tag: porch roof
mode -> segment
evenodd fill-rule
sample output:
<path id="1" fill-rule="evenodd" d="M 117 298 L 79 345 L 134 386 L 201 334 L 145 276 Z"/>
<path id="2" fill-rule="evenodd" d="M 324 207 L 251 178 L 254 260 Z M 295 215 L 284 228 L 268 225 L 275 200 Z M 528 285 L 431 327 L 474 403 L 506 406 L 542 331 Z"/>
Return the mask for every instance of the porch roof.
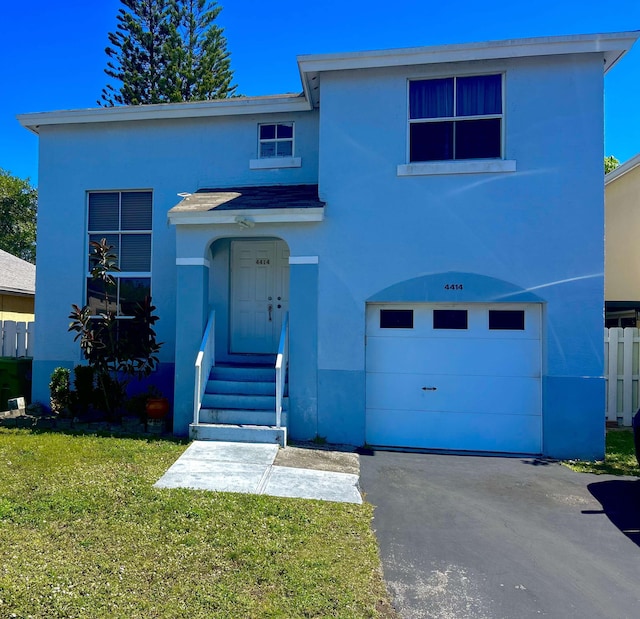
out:
<path id="1" fill-rule="evenodd" d="M 289 185 L 212 188 L 201 189 L 192 194 L 178 194 L 184 197 L 177 205 L 170 209 L 168 214 L 170 222 L 175 224 L 190 223 L 226 223 L 251 224 L 259 222 L 275 222 L 322 221 L 325 203 L 318 198 L 318 184 Z"/>

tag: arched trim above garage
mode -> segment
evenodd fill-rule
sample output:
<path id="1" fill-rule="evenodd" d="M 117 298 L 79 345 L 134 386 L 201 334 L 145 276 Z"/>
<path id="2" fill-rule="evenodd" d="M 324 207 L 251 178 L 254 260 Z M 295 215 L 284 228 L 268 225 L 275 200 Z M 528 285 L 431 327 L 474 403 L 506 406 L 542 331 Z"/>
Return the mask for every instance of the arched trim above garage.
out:
<path id="1" fill-rule="evenodd" d="M 368 303 L 399 302 L 449 302 L 518 303 L 538 303 L 546 301 L 536 294 L 507 281 L 475 273 L 459 272 L 452 271 L 424 275 L 394 284 L 376 293 L 367 299 Z"/>

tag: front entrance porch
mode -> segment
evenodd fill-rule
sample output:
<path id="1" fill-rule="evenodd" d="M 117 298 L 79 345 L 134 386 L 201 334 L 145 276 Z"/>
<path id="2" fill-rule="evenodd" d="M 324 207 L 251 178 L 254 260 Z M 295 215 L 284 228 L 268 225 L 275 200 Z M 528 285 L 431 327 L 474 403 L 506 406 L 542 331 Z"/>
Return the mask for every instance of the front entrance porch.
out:
<path id="1" fill-rule="evenodd" d="M 194 394 L 194 415 L 189 432 L 191 438 L 224 441 L 262 442 L 286 444 L 286 418 L 287 396 L 289 280 L 289 247 L 282 239 L 259 238 L 253 239 L 234 238 L 218 240 L 211 245 L 212 269 L 210 284 L 212 309 L 196 363 L 197 385 Z M 228 279 L 225 286 L 219 281 L 226 271 Z"/>
<path id="2" fill-rule="evenodd" d="M 169 221 L 176 226 L 176 268 L 177 272 L 174 433 L 223 440 L 263 440 L 285 443 L 285 429 L 301 440 L 312 438 L 317 435 L 317 363 L 318 256 L 306 254 L 314 239 L 313 229 L 324 219 L 324 205 L 318 198 L 316 185 L 253 187 L 218 190 L 202 190 L 188 195 L 169 212 Z M 289 365 L 289 328 L 291 333 Z"/>

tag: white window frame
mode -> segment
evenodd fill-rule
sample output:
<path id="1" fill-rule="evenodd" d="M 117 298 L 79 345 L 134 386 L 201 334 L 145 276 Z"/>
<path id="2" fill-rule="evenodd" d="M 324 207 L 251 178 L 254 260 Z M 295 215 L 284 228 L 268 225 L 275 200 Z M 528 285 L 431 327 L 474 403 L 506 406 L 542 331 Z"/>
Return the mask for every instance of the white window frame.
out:
<path id="1" fill-rule="evenodd" d="M 258 149 L 257 156 L 259 160 L 269 159 L 273 159 L 293 157 L 295 152 L 295 121 L 275 121 L 277 122 L 261 123 L 258 124 Z M 264 156 L 261 153 L 261 146 L 264 144 L 275 144 L 277 149 L 277 144 L 291 142 L 291 155 L 287 157 L 280 157 L 276 155 L 272 157 Z M 277 138 L 277 125 L 289 126 L 290 125 L 292 134 L 291 138 Z M 260 136 L 262 127 L 267 127 L 272 125 L 275 129 L 274 133 L 276 137 L 272 138 L 261 138 Z"/>
<path id="2" fill-rule="evenodd" d="M 295 156 L 296 149 L 295 126 L 295 121 L 286 120 L 261 123 L 257 124 L 257 158 L 250 160 L 249 165 L 250 169 L 258 170 L 284 168 L 294 168 L 301 167 L 301 158 Z M 291 156 L 277 156 L 269 157 L 261 155 L 261 148 L 262 144 L 272 143 L 276 144 L 286 142 L 291 142 Z M 277 125 L 291 125 L 292 133 L 292 138 L 277 138 Z M 276 127 L 275 138 L 260 139 L 261 128 L 265 126 L 272 126 Z"/>
<path id="3" fill-rule="evenodd" d="M 454 174 L 516 172 L 516 161 L 505 159 L 506 145 L 505 137 L 506 97 L 506 80 L 504 71 L 489 71 L 491 72 L 450 75 L 417 76 L 407 79 L 406 88 L 406 117 L 408 121 L 406 128 L 406 164 L 397 165 L 397 176 L 405 176 Z M 434 160 L 422 162 L 414 162 L 410 161 L 411 147 L 411 125 L 415 123 L 440 122 L 454 122 L 454 139 L 453 146 L 455 150 L 455 123 L 471 120 L 493 119 L 500 118 L 500 157 L 492 158 Z M 501 75 L 501 114 L 494 114 L 467 116 L 457 116 L 457 78 L 490 76 L 491 75 Z M 411 82 L 426 81 L 434 79 L 447 79 L 452 77 L 454 81 L 454 115 L 450 117 L 415 119 L 410 119 L 410 92 Z"/>
<path id="4" fill-rule="evenodd" d="M 149 189 L 123 189 L 121 190 L 89 190 L 86 194 L 86 230 L 85 273 L 86 271 L 84 296 L 88 301 L 88 282 L 91 278 L 90 267 L 90 247 L 89 243 L 92 237 L 104 238 L 110 235 L 118 235 L 120 239 L 124 236 L 138 234 L 144 234 L 150 237 L 149 263 L 150 271 L 119 271 L 110 273 L 115 280 L 142 278 L 149 280 L 149 294 L 152 294 L 153 221 L 154 199 L 153 191 Z M 151 228 L 142 230 L 122 230 L 121 220 L 122 216 L 122 193 L 148 193 L 151 197 Z M 91 194 L 118 194 L 119 220 L 119 230 L 89 230 L 89 206 Z M 116 318 L 129 319 L 133 317 L 127 314 L 120 314 L 120 286 L 118 281 L 116 289 L 116 305 L 117 311 Z M 121 257 L 122 245 L 120 240 L 119 244 L 118 259 Z"/>

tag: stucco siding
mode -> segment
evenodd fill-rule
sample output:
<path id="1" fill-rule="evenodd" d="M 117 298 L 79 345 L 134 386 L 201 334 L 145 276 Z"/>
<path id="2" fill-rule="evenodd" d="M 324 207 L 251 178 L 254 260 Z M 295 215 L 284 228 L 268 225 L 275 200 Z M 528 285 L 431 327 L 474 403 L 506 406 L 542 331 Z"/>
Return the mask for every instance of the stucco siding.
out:
<path id="1" fill-rule="evenodd" d="M 41 292 L 36 301 L 37 321 L 46 326 L 48 337 L 36 339 L 35 352 L 37 359 L 63 361 L 72 365 L 81 361 L 79 347 L 67 330 L 70 304 L 84 304 L 87 257 L 87 191 L 147 189 L 153 191 L 152 295 L 160 319 L 156 326 L 158 340 L 164 343 L 160 353 L 162 363 L 173 363 L 175 358 L 176 306 L 176 235 L 174 226 L 168 225 L 167 212 L 181 200 L 177 193 L 195 191 L 199 188 L 247 185 L 317 183 L 317 149 L 318 113 L 314 111 L 306 113 L 269 114 L 257 116 L 187 119 L 41 127 L 38 238 L 49 238 L 51 242 L 38 242 L 36 285 Z M 302 159 L 300 168 L 251 170 L 248 163 L 257 157 L 258 122 L 295 121 L 295 155 Z M 45 400 L 48 396 L 49 368 L 34 364 L 34 397 Z M 205 242 L 199 251 L 199 257 L 205 258 Z M 193 256 L 193 246 L 186 253 Z"/>
<path id="2" fill-rule="evenodd" d="M 640 301 L 640 165 L 606 185 L 606 258 L 605 297 L 607 301 Z"/>
<path id="3" fill-rule="evenodd" d="M 366 375 L 365 311 L 369 302 L 475 303 L 530 302 L 541 303 L 543 451 L 549 455 L 600 456 L 604 449 L 603 345 L 604 261 L 602 53 L 327 72 L 321 74 L 321 110 L 254 116 L 162 120 L 42 127 L 41 132 L 41 173 L 39 233 L 50 241 L 39 243 L 36 314 L 49 336 L 36 342 L 34 398 L 43 399 L 53 363 L 71 365 L 80 359 L 79 347 L 67 330 L 70 303 L 83 303 L 86 272 L 86 191 L 140 189 L 153 190 L 152 295 L 160 317 L 157 328 L 163 368 L 175 373 L 175 433 L 185 435 L 193 410 L 193 365 L 209 307 L 216 309 L 216 345 L 219 360 L 229 359 L 230 246 L 232 239 L 282 239 L 293 257 L 317 257 L 317 262 L 293 263 L 290 269 L 291 354 L 289 426 L 292 438 L 325 437 L 329 442 L 365 443 Z M 398 167 L 408 163 L 407 81 L 411 78 L 504 73 L 503 157 L 515 163 L 515 171 L 470 174 L 400 175 Z M 167 211 L 179 201 L 177 194 L 207 187 L 316 183 L 325 206 L 323 222 L 231 224 L 167 224 Z M 294 120 L 296 124 L 296 155 L 303 160 L 300 168 L 250 170 L 249 161 L 257 157 L 257 123 Z"/>
<path id="4" fill-rule="evenodd" d="M 34 320 L 34 298 L 30 297 L 4 294 L 0 294 L 0 321 L 7 320 L 30 322 Z"/>
<path id="5" fill-rule="evenodd" d="M 603 187 L 602 179 L 603 115 L 601 58 L 592 56 L 536 60 L 472 63 L 419 71 L 379 70 L 335 73 L 323 77 L 322 119 L 320 131 L 320 196 L 327 201 L 327 218 L 319 233 L 320 252 L 323 258 L 319 281 L 319 369 L 329 382 L 332 371 L 363 372 L 365 363 L 363 350 L 365 301 L 391 284 L 432 273 L 457 272 L 489 276 L 535 292 L 545 303 L 543 372 L 548 376 L 593 376 L 598 382 L 603 373 L 602 321 L 603 307 Z M 407 78 L 490 72 L 505 72 L 505 157 L 517 161 L 516 173 L 397 177 L 396 166 L 406 163 L 407 119 Z M 319 403 L 319 424 L 336 428 L 344 425 L 331 405 Z M 361 403 L 362 394 L 356 380 L 340 386 L 343 399 Z M 578 406 L 564 417 L 565 427 L 580 424 L 582 412 Z M 457 296 L 442 289 L 439 301 L 457 300 Z"/>

